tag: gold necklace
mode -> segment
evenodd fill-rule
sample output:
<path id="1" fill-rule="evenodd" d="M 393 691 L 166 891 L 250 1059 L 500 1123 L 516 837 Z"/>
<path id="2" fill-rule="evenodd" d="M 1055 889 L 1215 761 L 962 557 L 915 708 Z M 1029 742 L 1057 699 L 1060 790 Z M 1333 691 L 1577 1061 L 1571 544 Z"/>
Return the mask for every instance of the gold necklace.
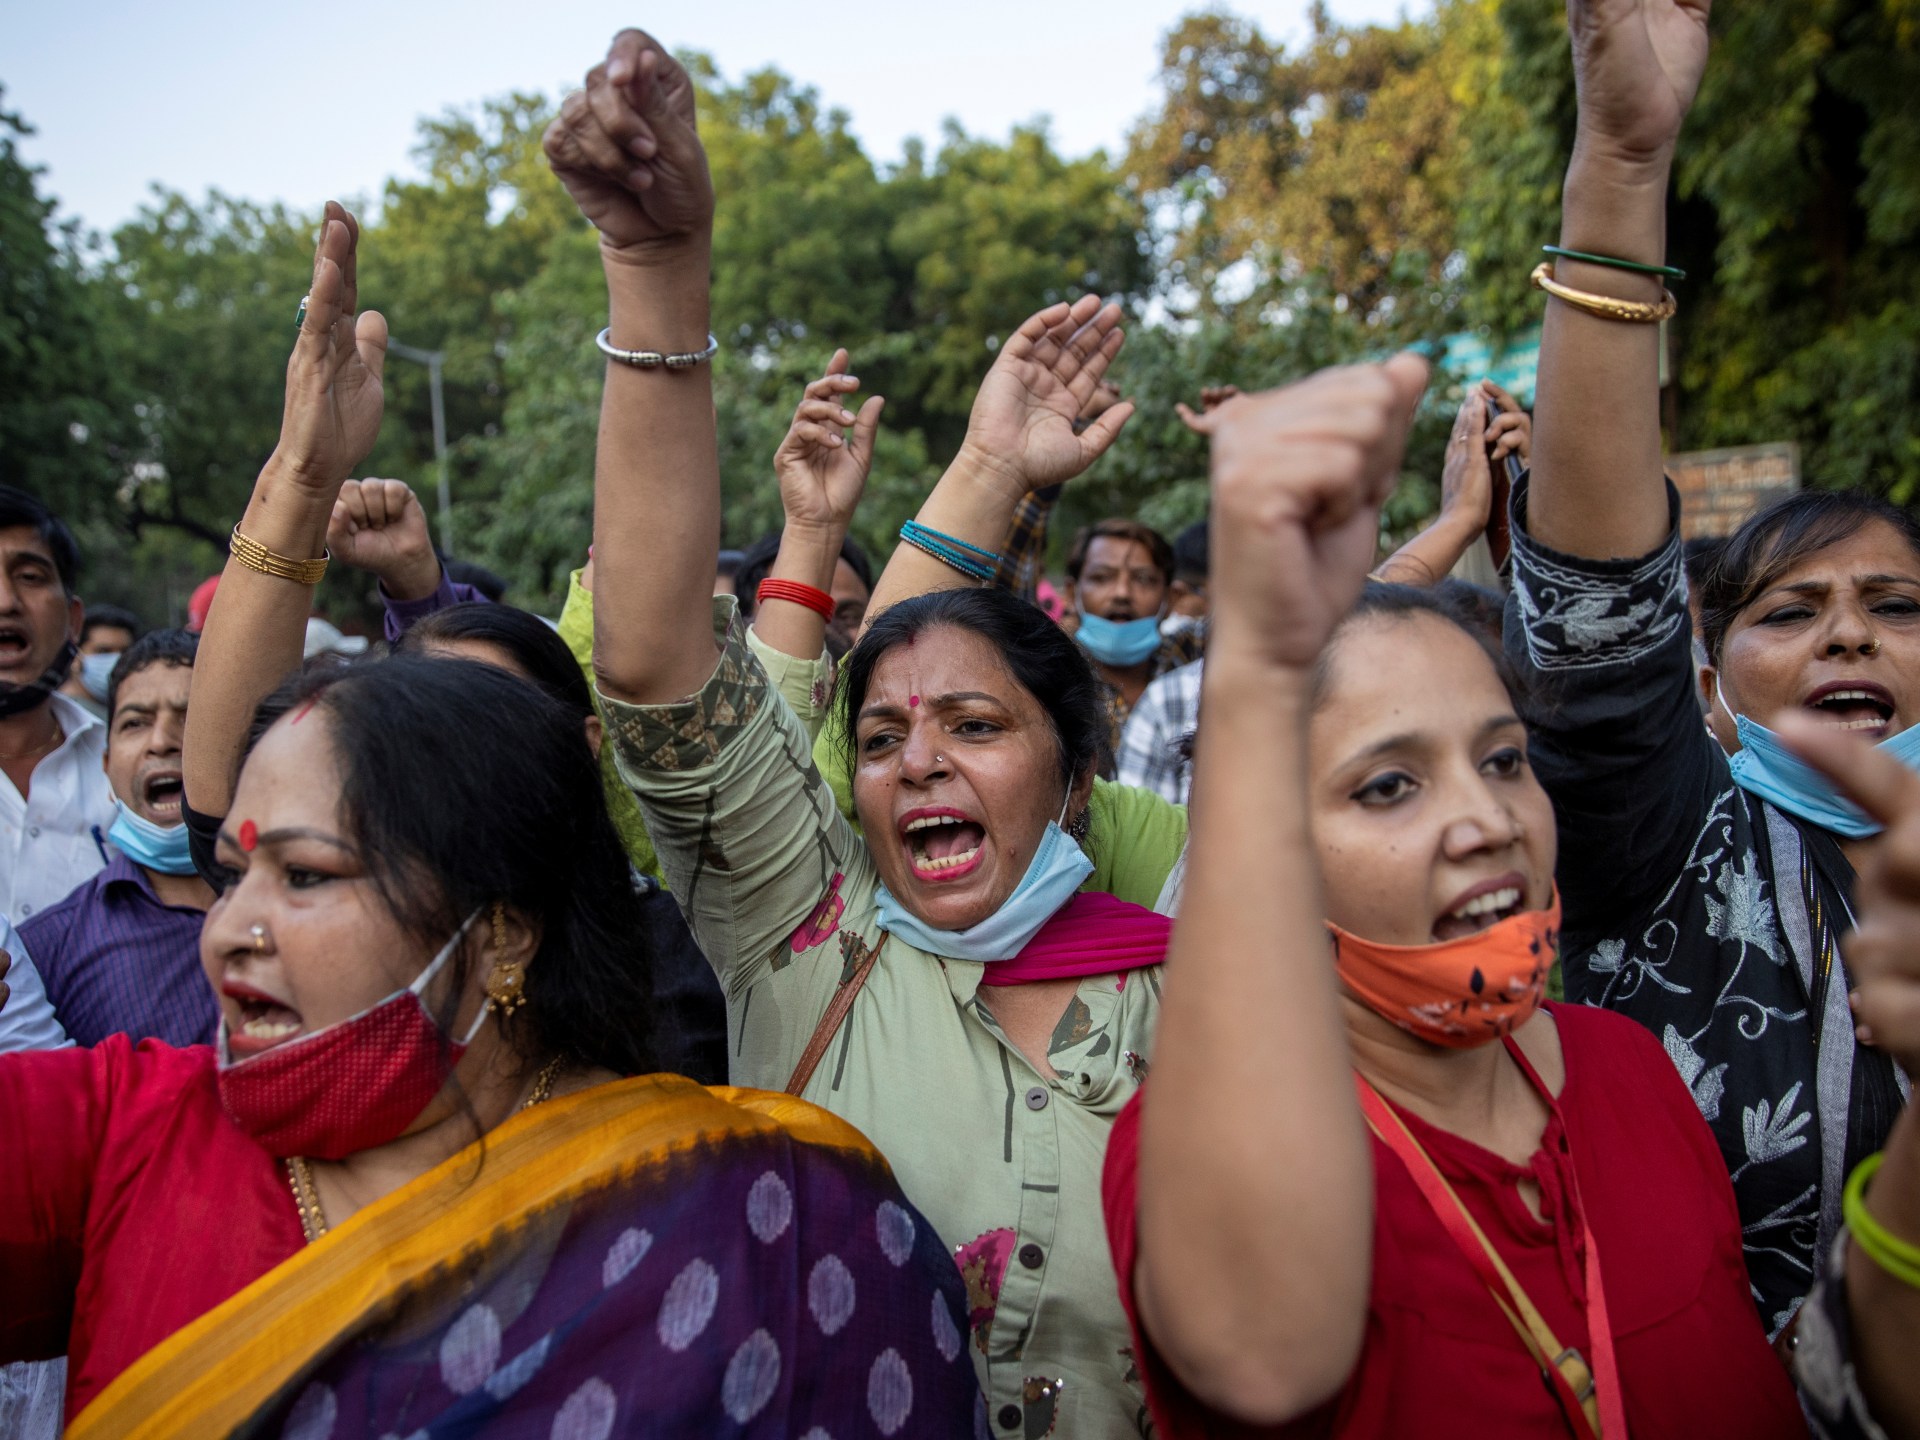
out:
<path id="1" fill-rule="evenodd" d="M 286 1157 L 285 1164 L 291 1189 L 307 1243 L 311 1244 L 326 1234 L 330 1228 L 319 1197 L 309 1162 L 304 1156 Z M 563 1057 L 556 1056 L 547 1063 L 537 1075 L 526 1099 L 516 1108 L 515 1113 L 532 1108 L 550 1099 L 554 1084 L 563 1063 Z"/>

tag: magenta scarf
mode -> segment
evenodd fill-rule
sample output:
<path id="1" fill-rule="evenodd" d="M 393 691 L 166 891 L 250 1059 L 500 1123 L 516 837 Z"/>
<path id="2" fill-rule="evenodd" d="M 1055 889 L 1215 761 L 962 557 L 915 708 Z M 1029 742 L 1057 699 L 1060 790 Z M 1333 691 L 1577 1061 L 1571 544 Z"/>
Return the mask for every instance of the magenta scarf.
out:
<path id="1" fill-rule="evenodd" d="M 1164 962 L 1173 920 L 1102 892 L 1082 890 L 1052 916 L 1015 958 L 985 965 L 981 986 L 1011 986 L 1035 981 L 1123 972 Z"/>

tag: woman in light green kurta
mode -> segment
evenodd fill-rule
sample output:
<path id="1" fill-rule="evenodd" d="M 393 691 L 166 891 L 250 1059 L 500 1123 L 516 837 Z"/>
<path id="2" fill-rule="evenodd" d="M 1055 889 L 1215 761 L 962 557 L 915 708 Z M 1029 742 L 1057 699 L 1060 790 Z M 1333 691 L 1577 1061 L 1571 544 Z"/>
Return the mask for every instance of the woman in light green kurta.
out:
<path id="1" fill-rule="evenodd" d="M 857 746 L 852 794 L 868 840 L 855 835 L 811 761 L 811 738 L 749 647 L 729 599 L 710 598 L 720 506 L 709 370 L 609 366 L 596 474 L 594 659 L 608 730 L 671 885 L 727 990 L 734 1080 L 784 1089 L 846 975 L 877 953 L 857 998 L 800 1092 L 863 1129 L 961 1262 L 974 1303 L 968 1342 L 981 1373 L 993 1435 L 1136 1433 L 1145 1420 L 1102 1224 L 1098 1181 L 1107 1130 L 1146 1068 L 1160 969 L 1129 955 L 1102 973 L 983 990 L 988 959 L 956 960 L 956 938 L 1004 909 L 1058 819 L 1077 830 L 1088 808 L 1098 716 L 1084 659 L 1056 629 L 1027 637 L 1057 674 L 1014 677 L 1032 656 L 1004 656 L 962 623 L 932 624 L 878 656 L 852 697 Z M 589 76 L 588 95 L 570 100 L 548 141 L 558 171 L 601 234 L 616 347 L 699 352 L 707 336 L 712 197 L 686 73 L 649 40 L 643 63 Z M 1118 345 L 1117 311 L 1094 302 L 1042 311 L 1007 342 L 983 386 L 966 446 L 921 518 L 976 545 L 998 545 L 1011 504 L 1028 489 L 1076 475 L 1110 443 L 1129 410 L 1118 406 L 1080 435 L 1072 422 Z M 818 417 L 807 463 L 781 468 L 788 532 L 773 576 L 825 588 L 862 483 L 878 414 L 871 400 L 858 417 L 833 407 Z M 935 584 L 895 559 L 873 607 Z M 936 835 L 910 826 L 928 810 L 954 811 Z M 964 601 L 988 609 L 1020 602 L 990 593 Z M 876 1243 L 899 1243 L 881 1222 Z"/>

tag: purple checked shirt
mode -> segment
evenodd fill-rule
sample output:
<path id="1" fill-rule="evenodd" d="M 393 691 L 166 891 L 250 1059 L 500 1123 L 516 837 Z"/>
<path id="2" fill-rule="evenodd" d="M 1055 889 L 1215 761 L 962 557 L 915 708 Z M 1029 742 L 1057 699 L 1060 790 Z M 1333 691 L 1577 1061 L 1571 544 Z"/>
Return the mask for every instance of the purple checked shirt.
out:
<path id="1" fill-rule="evenodd" d="M 213 1040 L 217 1013 L 215 998 L 200 963 L 199 942 L 204 912 L 162 904 L 142 870 L 118 853 L 104 868 L 58 903 L 38 912 L 19 928 L 57 1017 L 76 1044 L 91 1047 L 113 1033 L 125 1033 L 135 1041 L 152 1036 L 180 1048 Z"/>

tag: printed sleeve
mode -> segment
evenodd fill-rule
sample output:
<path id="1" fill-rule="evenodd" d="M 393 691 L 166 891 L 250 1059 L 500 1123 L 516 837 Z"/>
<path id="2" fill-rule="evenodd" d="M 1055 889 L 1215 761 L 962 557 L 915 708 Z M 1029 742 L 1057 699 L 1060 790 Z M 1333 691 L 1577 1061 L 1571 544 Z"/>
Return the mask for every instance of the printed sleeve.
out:
<path id="1" fill-rule="evenodd" d="M 835 666 L 831 656 L 825 652 L 811 660 L 801 660 L 768 645 L 750 625 L 746 632 L 747 645 L 767 675 L 774 690 L 802 722 L 810 741 L 817 741 L 825 724 L 834 695 Z"/>
<path id="2" fill-rule="evenodd" d="M 1591 560 L 1554 553 L 1526 532 L 1527 481 L 1513 495 L 1513 573 L 1505 620 L 1505 648 L 1529 696 L 1530 761 L 1554 803 L 1560 838 L 1558 874 L 1567 929 L 1574 936 L 1620 926 L 1623 917 L 1642 914 L 1671 886 L 1718 796 L 1731 785 L 1729 766 L 1699 713 L 1678 519 L 1679 497 L 1668 485 L 1672 530 L 1652 554 L 1630 560 Z"/>
<path id="3" fill-rule="evenodd" d="M 659 878 L 659 861 L 633 795 L 620 774 L 612 745 L 603 744 L 599 761 L 608 812 L 633 867 L 644 876 Z M 582 569 L 570 573 L 567 597 L 555 628 L 592 688 L 595 680 L 592 661 L 593 641 L 593 606 L 591 593 L 581 585 Z"/>
<path id="4" fill-rule="evenodd" d="M 82 1258 L 84 1232 L 97 1154 L 104 1138 L 111 1073 L 130 1053 L 125 1037 L 115 1036 L 93 1050 L 75 1049 L 0 1056 L 0 1154 L 8 1158 L 0 1167 L 0 1274 L 5 1277 L 6 1304 L 0 1306 L 0 1362 L 50 1359 L 65 1353 Z"/>
<path id="5" fill-rule="evenodd" d="M 790 938 L 827 895 L 867 895 L 875 885 L 870 857 L 834 804 L 832 792 L 811 761 L 812 740 L 790 706 L 779 702 L 738 618 L 734 598 L 726 595 L 714 600 L 714 633 L 723 646 L 715 670 L 699 694 L 665 705 L 638 706 L 599 696 L 621 774 L 638 800 L 668 883 L 730 999 L 738 999 L 757 979 L 791 961 Z"/>

